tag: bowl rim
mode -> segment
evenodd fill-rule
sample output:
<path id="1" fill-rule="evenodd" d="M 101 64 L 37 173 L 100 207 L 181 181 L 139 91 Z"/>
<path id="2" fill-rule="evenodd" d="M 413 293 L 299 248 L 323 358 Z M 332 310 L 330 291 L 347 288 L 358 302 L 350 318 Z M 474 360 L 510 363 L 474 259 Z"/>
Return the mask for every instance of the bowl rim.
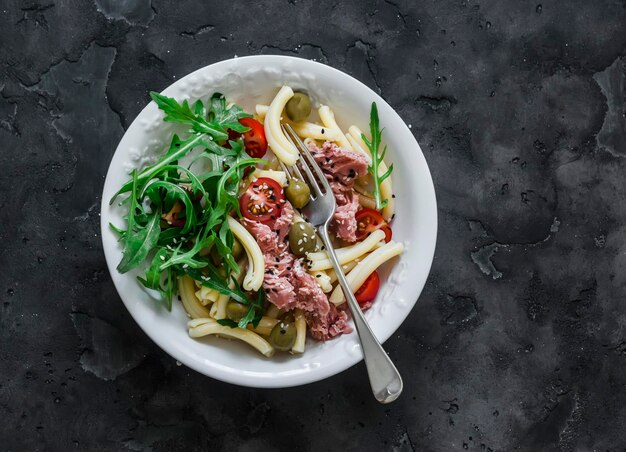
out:
<path id="1" fill-rule="evenodd" d="M 349 369 L 363 360 L 362 354 L 346 356 L 346 360 L 335 366 L 323 366 L 310 372 L 286 377 L 259 378 L 219 367 L 212 367 L 202 363 L 207 360 L 192 359 L 188 355 L 179 353 L 177 348 L 171 342 L 164 340 L 140 318 L 135 316 L 129 302 L 126 300 L 115 276 L 117 272 L 113 252 L 105 242 L 105 234 L 112 234 L 107 222 L 109 205 L 109 200 L 104 193 L 114 170 L 112 166 L 113 160 L 121 148 L 122 141 L 137 119 L 144 114 L 153 102 L 151 101 L 138 113 L 126 129 L 111 158 L 104 182 L 101 203 L 101 238 L 108 270 L 117 292 L 125 307 L 144 333 L 164 351 L 178 362 L 206 376 L 237 386 L 263 388 L 279 388 L 305 385 L 325 379 Z M 385 105 L 394 116 L 393 122 L 401 122 L 408 131 L 412 139 L 412 147 L 416 147 L 418 151 L 416 158 L 421 159 L 426 171 L 421 176 L 425 177 L 432 214 L 426 219 L 429 232 L 432 236 L 432 241 L 426 244 L 425 252 L 419 255 L 425 259 L 422 263 L 424 268 L 422 281 L 416 294 L 415 300 L 409 302 L 407 312 L 396 328 L 390 331 L 386 337 L 377 337 L 383 343 L 396 332 L 406 320 L 422 293 L 431 270 L 435 251 L 438 232 L 438 215 L 436 195 L 431 173 L 421 148 L 406 123 L 391 105 L 372 89 L 356 78 L 338 69 L 323 63 L 295 56 L 270 54 L 236 57 L 218 61 L 199 68 L 182 77 L 162 90 L 162 94 L 167 94 L 184 84 L 186 80 L 206 71 L 215 70 L 241 62 L 253 61 L 268 65 L 282 61 L 294 61 L 298 64 L 309 65 L 328 72 L 330 76 L 342 78 L 367 90 L 378 105 Z"/>

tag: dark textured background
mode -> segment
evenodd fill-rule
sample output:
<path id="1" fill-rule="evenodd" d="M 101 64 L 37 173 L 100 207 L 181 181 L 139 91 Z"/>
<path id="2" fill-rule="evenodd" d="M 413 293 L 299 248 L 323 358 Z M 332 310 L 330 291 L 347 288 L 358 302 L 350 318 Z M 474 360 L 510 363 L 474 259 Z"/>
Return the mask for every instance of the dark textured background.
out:
<path id="1" fill-rule="evenodd" d="M 263 2 L 131 0 L 1 1 L 0 14 L 0 449 L 5 450 L 303 450 L 623 450 L 626 445 L 626 247 L 625 124 L 626 3 L 622 1 L 385 0 L 380 2 L 284 1 Z M 350 73 L 382 94 L 412 127 L 432 171 L 439 202 L 439 239 L 431 276 L 415 310 L 386 345 L 407 382 L 404 396 L 391 406 L 379 406 L 371 396 L 362 364 L 324 382 L 285 390 L 252 390 L 215 381 L 180 366 L 148 340 L 123 307 L 106 270 L 99 233 L 99 198 L 109 160 L 124 130 L 147 102 L 147 90 L 159 90 L 197 68 L 229 57 L 275 52 L 315 59 Z"/>

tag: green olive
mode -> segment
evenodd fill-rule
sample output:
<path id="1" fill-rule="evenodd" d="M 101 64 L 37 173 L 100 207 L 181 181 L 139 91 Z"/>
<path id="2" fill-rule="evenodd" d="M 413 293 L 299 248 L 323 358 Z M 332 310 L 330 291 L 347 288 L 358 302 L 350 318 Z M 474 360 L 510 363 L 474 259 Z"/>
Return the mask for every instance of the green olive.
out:
<path id="1" fill-rule="evenodd" d="M 278 350 L 282 351 L 286 351 L 290 350 L 294 343 L 296 338 L 296 329 L 294 323 L 286 323 L 281 321 L 274 326 L 269 336 L 269 341 L 272 346 Z"/>
<path id="2" fill-rule="evenodd" d="M 298 256 L 303 256 L 310 252 L 314 252 L 317 247 L 317 238 L 315 232 L 315 230 L 312 225 L 303 221 L 292 224 L 289 233 L 289 243 L 291 251 Z"/>
<path id="3" fill-rule="evenodd" d="M 237 302 L 232 301 L 227 304 L 226 309 L 226 314 L 229 319 L 234 321 L 239 322 L 243 316 L 247 313 L 248 309 L 246 306 Z"/>
<path id="4" fill-rule="evenodd" d="M 307 184 L 300 180 L 292 177 L 289 181 L 289 183 L 285 191 L 286 195 L 288 199 L 295 208 L 300 209 L 306 206 L 310 199 L 310 189 Z"/>
<path id="5" fill-rule="evenodd" d="M 287 115 L 289 119 L 296 122 L 303 121 L 307 119 L 311 112 L 311 103 L 309 97 L 305 94 L 300 92 L 296 92 L 293 96 L 287 103 L 285 109 Z"/>

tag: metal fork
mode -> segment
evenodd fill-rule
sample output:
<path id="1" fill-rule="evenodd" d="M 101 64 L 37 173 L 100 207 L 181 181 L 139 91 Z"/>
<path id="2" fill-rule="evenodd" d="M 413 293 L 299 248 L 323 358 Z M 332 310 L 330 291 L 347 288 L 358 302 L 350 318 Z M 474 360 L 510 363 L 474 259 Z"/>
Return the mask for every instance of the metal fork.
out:
<path id="1" fill-rule="evenodd" d="M 403 386 L 402 378 L 391 360 L 371 330 L 358 304 L 337 258 L 329 235 L 328 228 L 336 209 L 336 199 L 325 176 L 304 143 L 289 124 L 282 126 L 283 131 L 292 144 L 300 151 L 298 162 L 289 168 L 281 163 L 282 168 L 289 177 L 294 177 L 290 169 L 295 173 L 300 180 L 308 184 L 311 191 L 310 202 L 302 211 L 312 225 L 316 227 L 335 271 L 351 312 L 360 342 L 373 394 L 378 401 L 385 404 L 396 400 L 402 392 Z"/>

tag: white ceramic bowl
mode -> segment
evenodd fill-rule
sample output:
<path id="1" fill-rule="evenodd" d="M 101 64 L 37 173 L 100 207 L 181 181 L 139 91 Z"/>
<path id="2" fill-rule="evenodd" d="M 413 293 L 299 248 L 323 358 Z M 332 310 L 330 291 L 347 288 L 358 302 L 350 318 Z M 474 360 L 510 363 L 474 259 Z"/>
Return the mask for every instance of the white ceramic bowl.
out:
<path id="1" fill-rule="evenodd" d="M 369 113 L 372 100 L 378 104 L 381 126 L 385 129 L 383 137 L 389 149 L 386 159 L 394 163 L 393 179 L 396 198 L 396 215 L 393 225 L 394 240 L 405 242 L 406 250 L 402 257 L 385 266 L 388 270 L 381 275 L 383 283 L 378 298 L 366 316 L 378 340 L 385 341 L 392 335 L 408 315 L 419 297 L 429 273 L 435 248 L 437 228 L 437 213 L 434 189 L 429 169 L 419 146 L 408 128 L 396 112 L 380 97 L 362 83 L 340 71 L 319 63 L 292 57 L 267 55 L 238 58 L 220 62 L 195 71 L 168 87 L 163 93 L 179 100 L 205 98 L 217 91 L 251 111 L 257 102 L 267 103 L 283 84 L 306 90 L 315 102 L 331 106 L 342 129 L 356 123 L 362 130 L 369 130 Z M 301 355 L 278 354 L 268 360 L 246 344 L 213 337 L 197 340 L 189 338 L 186 326 L 187 318 L 181 304 L 175 301 L 172 313 L 140 287 L 133 272 L 121 276 L 115 269 L 121 258 L 121 246 L 107 224 L 123 225 L 122 210 L 117 205 L 109 206 L 109 201 L 118 188 L 127 180 L 130 169 L 150 162 L 167 145 L 173 126 L 161 122 L 162 115 L 152 101 L 138 116 L 125 133 L 111 161 L 102 194 L 101 221 L 102 238 L 107 264 L 116 289 L 130 313 L 147 335 L 172 357 L 203 374 L 226 382 L 253 387 L 284 387 L 300 385 L 323 379 L 343 371 L 361 360 L 362 355 L 356 334 L 344 335 L 324 343 L 308 339 L 305 353 Z M 414 359 L 407 355 L 398 359 Z"/>

